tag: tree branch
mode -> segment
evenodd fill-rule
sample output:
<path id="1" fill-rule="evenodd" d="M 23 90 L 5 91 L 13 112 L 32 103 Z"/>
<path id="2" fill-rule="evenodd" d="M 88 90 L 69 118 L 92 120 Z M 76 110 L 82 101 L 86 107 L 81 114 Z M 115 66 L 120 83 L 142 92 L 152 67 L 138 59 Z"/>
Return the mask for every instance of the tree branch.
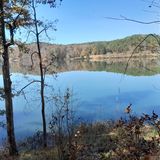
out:
<path id="1" fill-rule="evenodd" d="M 131 55 L 128 60 L 125 68 L 124 74 L 126 74 L 127 69 L 130 61 L 134 54 L 137 49 L 138 48 L 139 48 L 142 43 L 148 38 L 151 37 L 155 38 L 155 39 L 160 47 L 160 41 L 156 35 L 152 34 L 148 34 L 139 44 L 135 47 L 131 54 Z"/>
<path id="2" fill-rule="evenodd" d="M 26 85 L 17 92 L 18 93 L 14 95 L 16 96 L 19 96 L 21 92 L 29 86 L 34 83 L 40 83 L 42 82 L 38 80 L 34 80 L 32 81 Z"/>
<path id="3" fill-rule="evenodd" d="M 104 18 L 112 20 L 117 20 L 124 21 L 122 20 L 126 21 L 135 22 L 141 24 L 153 24 L 160 23 L 160 20 L 150 21 L 148 22 L 136 20 L 128 18 L 124 16 L 119 16 L 122 18 L 108 17 L 104 17 Z"/>

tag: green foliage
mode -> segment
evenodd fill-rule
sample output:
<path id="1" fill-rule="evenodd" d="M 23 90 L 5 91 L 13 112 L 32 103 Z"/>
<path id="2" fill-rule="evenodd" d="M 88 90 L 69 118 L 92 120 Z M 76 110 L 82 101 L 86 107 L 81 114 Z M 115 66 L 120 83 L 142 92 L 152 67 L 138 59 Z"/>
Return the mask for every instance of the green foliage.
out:
<path id="1" fill-rule="evenodd" d="M 94 42 L 78 44 L 64 45 L 56 45 L 56 49 L 57 51 L 56 55 L 59 55 L 62 59 L 62 57 L 66 58 L 67 57 L 75 58 L 76 57 L 82 57 L 89 58 L 90 55 L 103 55 L 115 53 L 115 54 L 119 53 L 123 53 L 123 54 L 127 53 L 131 53 L 139 44 L 146 36 L 147 35 L 134 35 L 125 38 L 111 41 Z M 153 37 L 149 37 L 137 48 L 136 53 L 146 52 L 145 51 L 153 53 L 157 53 L 158 51 L 159 46 L 157 40 Z M 156 35 L 155 36 L 157 37 L 158 41 L 160 37 Z"/>
<path id="2" fill-rule="evenodd" d="M 106 49 L 108 49 L 112 51 L 112 52 L 121 53 L 123 52 L 124 53 L 131 50 L 137 46 L 144 38 L 147 35 L 132 35 L 134 36 L 130 36 L 123 39 L 111 41 L 109 42 L 99 42 L 99 44 L 104 45 Z M 139 47 L 143 47 L 145 49 L 143 49 L 144 51 L 148 50 L 152 51 L 152 50 L 157 48 L 158 46 L 158 44 L 154 37 L 150 37 Z"/>
<path id="3" fill-rule="evenodd" d="M 103 54 L 101 55 L 106 54 L 106 48 L 105 43 L 96 43 L 95 45 L 97 52 L 96 54 Z"/>

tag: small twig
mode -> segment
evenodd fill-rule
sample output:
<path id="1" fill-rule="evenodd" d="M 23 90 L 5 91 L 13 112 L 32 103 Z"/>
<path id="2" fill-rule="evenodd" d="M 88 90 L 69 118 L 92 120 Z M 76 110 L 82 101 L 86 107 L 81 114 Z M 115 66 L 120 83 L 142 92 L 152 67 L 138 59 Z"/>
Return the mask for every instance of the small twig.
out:
<path id="1" fill-rule="evenodd" d="M 32 81 L 26 85 L 17 92 L 17 94 L 14 94 L 17 96 L 25 89 L 29 86 L 34 83 L 38 83 L 36 82 L 41 83 L 41 81 L 39 80 L 34 80 Z"/>

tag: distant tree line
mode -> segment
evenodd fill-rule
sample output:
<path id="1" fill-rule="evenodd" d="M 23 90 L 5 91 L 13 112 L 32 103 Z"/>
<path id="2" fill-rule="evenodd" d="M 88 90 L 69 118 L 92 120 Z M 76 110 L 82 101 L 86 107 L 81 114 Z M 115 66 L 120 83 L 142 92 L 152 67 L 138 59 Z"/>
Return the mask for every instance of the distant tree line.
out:
<path id="1" fill-rule="evenodd" d="M 52 44 L 40 42 L 43 62 L 45 65 L 46 61 L 47 61 L 55 57 L 58 63 L 67 59 L 76 58 L 81 58 L 81 59 L 89 57 L 91 55 L 102 55 L 119 54 L 124 54 L 131 53 L 139 43 L 143 40 L 146 35 L 134 35 L 121 39 L 110 41 L 105 41 L 93 42 L 77 44 L 70 44 L 66 45 Z M 155 38 L 151 36 L 152 37 L 149 37 L 137 48 L 135 52 L 138 53 L 148 52 L 153 53 L 158 53 L 159 49 L 159 46 Z M 23 63 L 24 60 L 29 62 L 30 60 L 30 56 L 25 54 L 22 49 L 18 56 L 20 58 L 20 62 Z M 35 50 L 36 48 L 35 42 L 27 45 L 27 48 L 31 51 Z M 19 52 L 15 50 L 14 54 L 11 54 L 11 58 L 15 59 L 15 55 Z M 39 63 L 35 58 L 34 60 L 34 64 L 35 66 L 39 64 Z M 28 56 L 28 60 L 27 61 L 26 56 Z M 155 36 L 159 37 L 158 35 Z"/>
<path id="2" fill-rule="evenodd" d="M 143 40 L 146 35 L 135 35 L 124 38 L 112 41 L 93 42 L 87 43 L 78 44 L 62 45 L 54 45 L 54 49 L 52 46 L 52 45 L 49 47 L 45 45 L 47 44 L 43 45 L 46 46 L 46 50 L 48 49 L 50 53 L 51 53 L 57 56 L 57 58 L 61 59 L 68 58 L 82 57 L 92 55 L 101 55 L 117 53 L 123 53 L 132 52 L 132 51 L 139 43 L 139 42 Z M 149 37 L 145 42 L 141 44 L 139 48 L 137 49 L 136 53 L 142 53 L 140 52 L 150 51 L 151 53 L 155 53 L 157 52 L 159 47 L 156 41 L 153 37 Z"/>

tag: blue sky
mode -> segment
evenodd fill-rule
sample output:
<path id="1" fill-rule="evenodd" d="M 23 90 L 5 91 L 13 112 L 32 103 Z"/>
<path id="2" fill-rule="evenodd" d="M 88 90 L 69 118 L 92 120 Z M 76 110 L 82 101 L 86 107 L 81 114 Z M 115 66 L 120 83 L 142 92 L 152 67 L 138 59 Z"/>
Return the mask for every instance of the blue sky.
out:
<path id="1" fill-rule="evenodd" d="M 158 9 L 154 8 L 149 8 L 150 3 L 148 2 L 149 0 L 137 0 L 63 0 L 62 4 L 58 7 L 53 9 L 46 6 L 39 6 L 38 13 L 40 18 L 45 19 L 51 20 L 58 19 L 57 27 L 57 31 L 53 33 L 49 33 L 52 38 L 53 43 L 63 44 L 78 43 L 94 41 L 106 41 L 125 37 L 134 34 L 141 34 L 154 33 L 159 34 L 160 28 L 158 24 L 144 25 L 126 21 L 116 21 L 107 19 L 104 17 L 119 17 L 122 15 L 132 19 L 135 19 L 143 21 L 152 21 L 158 19 Z"/>

